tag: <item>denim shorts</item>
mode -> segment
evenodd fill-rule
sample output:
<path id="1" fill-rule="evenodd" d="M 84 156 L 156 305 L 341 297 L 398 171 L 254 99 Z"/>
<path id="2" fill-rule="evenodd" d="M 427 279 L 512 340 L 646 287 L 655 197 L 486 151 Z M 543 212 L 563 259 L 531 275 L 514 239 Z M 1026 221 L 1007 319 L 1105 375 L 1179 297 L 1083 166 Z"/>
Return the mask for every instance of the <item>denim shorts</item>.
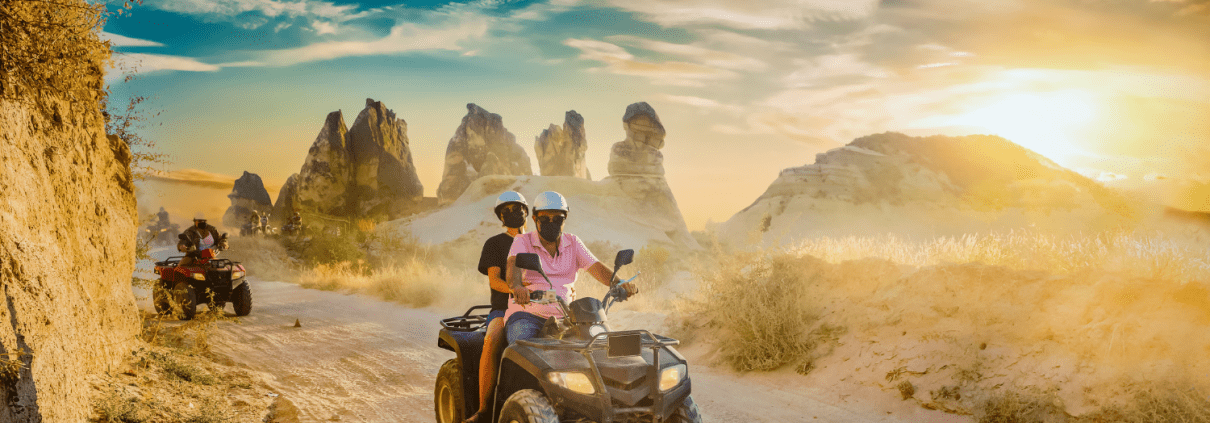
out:
<path id="1" fill-rule="evenodd" d="M 492 320 L 503 317 L 505 314 L 505 310 L 491 310 L 487 316 L 484 325 L 485 328 L 490 324 Z"/>
<path id="2" fill-rule="evenodd" d="M 546 319 L 526 312 L 515 312 L 509 318 L 506 324 L 506 333 L 508 344 L 512 345 L 518 340 L 534 338 L 538 335 L 545 324 Z"/>

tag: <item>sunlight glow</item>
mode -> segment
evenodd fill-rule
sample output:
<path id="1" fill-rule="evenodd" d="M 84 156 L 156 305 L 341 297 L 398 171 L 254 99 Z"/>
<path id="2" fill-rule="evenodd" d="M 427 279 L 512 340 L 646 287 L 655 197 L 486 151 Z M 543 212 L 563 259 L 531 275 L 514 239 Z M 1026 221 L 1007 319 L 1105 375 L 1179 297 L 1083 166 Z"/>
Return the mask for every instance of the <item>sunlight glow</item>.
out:
<path id="1" fill-rule="evenodd" d="M 992 134 L 1001 136 L 1057 162 L 1061 162 L 1080 152 L 1072 143 L 1073 138 L 1093 121 L 1096 114 L 1095 100 L 1091 94 L 1083 91 L 1068 90 L 1045 93 L 1016 93 L 1005 95 L 978 109 L 953 117 L 947 124 L 984 128 Z"/>

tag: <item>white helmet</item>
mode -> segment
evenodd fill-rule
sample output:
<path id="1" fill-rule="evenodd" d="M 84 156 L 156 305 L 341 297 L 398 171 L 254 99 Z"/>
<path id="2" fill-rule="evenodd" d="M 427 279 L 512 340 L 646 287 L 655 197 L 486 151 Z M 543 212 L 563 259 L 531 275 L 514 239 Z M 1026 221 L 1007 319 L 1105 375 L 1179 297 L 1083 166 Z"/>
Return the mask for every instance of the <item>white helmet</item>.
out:
<path id="1" fill-rule="evenodd" d="M 502 206 L 511 203 L 517 203 L 524 207 L 527 215 L 529 212 L 529 208 L 525 198 L 523 195 L 515 191 L 506 191 L 500 195 L 497 199 L 494 210 L 498 216 Z"/>
<path id="2" fill-rule="evenodd" d="M 540 194 L 536 199 L 533 209 L 535 213 L 541 210 L 560 210 L 566 212 L 570 211 L 569 210 L 566 199 L 559 193 L 552 191 L 547 191 Z"/>
<path id="3" fill-rule="evenodd" d="M 199 220 L 203 220 L 203 221 L 207 220 L 203 212 L 199 212 L 197 213 L 196 213 L 193 219 L 195 221 Z"/>

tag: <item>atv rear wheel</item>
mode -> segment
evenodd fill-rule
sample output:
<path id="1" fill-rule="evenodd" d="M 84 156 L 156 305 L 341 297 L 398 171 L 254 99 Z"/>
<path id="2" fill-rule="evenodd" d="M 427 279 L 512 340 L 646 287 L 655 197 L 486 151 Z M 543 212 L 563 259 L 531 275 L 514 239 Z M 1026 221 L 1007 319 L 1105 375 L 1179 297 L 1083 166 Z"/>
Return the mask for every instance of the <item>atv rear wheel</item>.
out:
<path id="1" fill-rule="evenodd" d="M 465 418 L 465 397 L 462 386 L 461 368 L 456 359 L 450 359 L 443 364 L 438 373 L 434 392 L 436 419 L 437 423 L 462 423 Z"/>
<path id="2" fill-rule="evenodd" d="M 184 282 L 180 282 L 173 288 L 173 299 L 174 303 L 180 306 L 182 310 L 182 315 L 181 320 L 192 320 L 196 314 L 196 308 L 198 304 L 197 295 L 195 288 Z"/>
<path id="3" fill-rule="evenodd" d="M 702 423 L 702 418 L 698 407 L 693 400 L 691 396 L 687 396 L 679 407 L 674 412 L 668 421 L 671 423 Z"/>
<path id="4" fill-rule="evenodd" d="M 234 310 L 237 316 L 244 316 L 249 315 L 252 307 L 252 299 L 249 285 L 246 281 L 234 289 L 231 294 L 231 301 Z"/>
<path id="5" fill-rule="evenodd" d="M 558 423 L 559 419 L 553 407 L 545 396 L 539 391 L 531 389 L 524 389 L 516 392 L 509 397 L 502 407 L 499 422 L 504 423 Z"/>

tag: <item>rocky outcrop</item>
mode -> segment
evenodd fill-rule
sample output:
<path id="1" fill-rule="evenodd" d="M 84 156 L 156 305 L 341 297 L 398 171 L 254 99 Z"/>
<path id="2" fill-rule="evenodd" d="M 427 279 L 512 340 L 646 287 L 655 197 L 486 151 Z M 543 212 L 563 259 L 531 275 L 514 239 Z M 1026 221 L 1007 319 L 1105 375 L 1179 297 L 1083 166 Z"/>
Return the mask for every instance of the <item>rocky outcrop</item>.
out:
<path id="1" fill-rule="evenodd" d="M 626 140 L 613 144 L 608 168 L 610 175 L 664 175 L 663 156 L 660 150 L 664 145 L 665 130 L 653 108 L 645 102 L 639 102 L 628 106 L 623 117 L 623 124 L 626 134 Z"/>
<path id="2" fill-rule="evenodd" d="M 366 107 L 357 117 L 347 134 L 349 149 L 352 154 L 352 180 L 350 197 L 352 213 L 359 216 L 398 216 L 401 210 L 419 201 L 423 194 L 423 187 L 417 175 L 410 150 L 407 134 L 407 123 L 402 119 L 397 118 L 394 112 L 386 108 L 383 103 L 367 99 Z"/>
<path id="3" fill-rule="evenodd" d="M 541 176 L 570 176 L 591 179 L 585 161 L 585 153 L 587 149 L 587 143 L 583 117 L 573 110 L 566 112 L 564 125 L 560 127 L 553 124 L 536 137 L 534 147 L 540 170 Z"/>
<path id="4" fill-rule="evenodd" d="M 1126 224 L 1139 217 L 1139 208 L 1121 195 L 1005 139 L 996 136 L 932 137 L 917 138 L 897 133 L 885 133 L 860 138 L 847 145 L 817 155 L 814 164 L 785 169 L 756 201 L 720 226 L 720 236 L 737 244 L 783 242 L 811 236 L 830 235 L 867 235 L 891 232 L 906 235 L 934 236 L 1030 227 L 1065 231 L 1094 230 L 1099 227 Z"/>
<path id="5" fill-rule="evenodd" d="M 272 211 L 273 205 L 268 193 L 261 179 L 258 175 L 245 171 L 241 177 L 236 180 L 232 191 L 228 196 L 231 202 L 230 206 L 223 215 L 223 224 L 229 227 L 237 228 L 243 225 L 253 212 L 261 214 Z"/>
<path id="6" fill-rule="evenodd" d="M 273 213 L 276 219 L 282 219 L 296 212 L 334 217 L 339 219 L 360 218 L 386 219 L 400 216 L 421 200 L 423 188 L 415 171 L 406 130 L 406 122 L 380 102 L 367 98 L 365 108 L 356 118 L 351 129 L 346 128 L 341 111 L 330 113 L 311 148 L 300 172 L 291 176 L 280 190 Z"/>
<path id="7" fill-rule="evenodd" d="M 677 244 L 699 249 L 698 244 L 690 234 L 672 192 L 664 176 L 663 155 L 659 150 L 664 146 L 665 129 L 654 109 L 644 101 L 628 105 L 623 117 L 623 126 L 626 132 L 626 139 L 613 145 L 608 166 L 610 175 L 605 181 L 617 184 L 622 191 L 643 206 L 644 218 L 665 229 L 668 235 Z"/>
<path id="8" fill-rule="evenodd" d="M 467 105 L 468 112 L 447 146 L 444 173 L 437 192 L 439 204 L 446 205 L 456 200 L 475 179 L 485 175 L 532 175 L 532 169 L 528 155 L 520 145 L 516 143 L 514 135 L 504 128 L 501 116 L 487 111 L 472 103 Z"/>
<path id="9" fill-rule="evenodd" d="M 94 100 L 72 106 L 65 102 L 40 101 L 54 111 L 51 119 L 27 103 L 0 99 L 0 230 L 0 399 L 0 422 L 85 422 L 92 413 L 90 376 L 114 370 L 130 352 L 140 327 L 130 283 L 134 265 L 136 214 L 134 187 L 129 166 L 132 156 L 124 140 L 104 134 L 104 122 Z"/>

